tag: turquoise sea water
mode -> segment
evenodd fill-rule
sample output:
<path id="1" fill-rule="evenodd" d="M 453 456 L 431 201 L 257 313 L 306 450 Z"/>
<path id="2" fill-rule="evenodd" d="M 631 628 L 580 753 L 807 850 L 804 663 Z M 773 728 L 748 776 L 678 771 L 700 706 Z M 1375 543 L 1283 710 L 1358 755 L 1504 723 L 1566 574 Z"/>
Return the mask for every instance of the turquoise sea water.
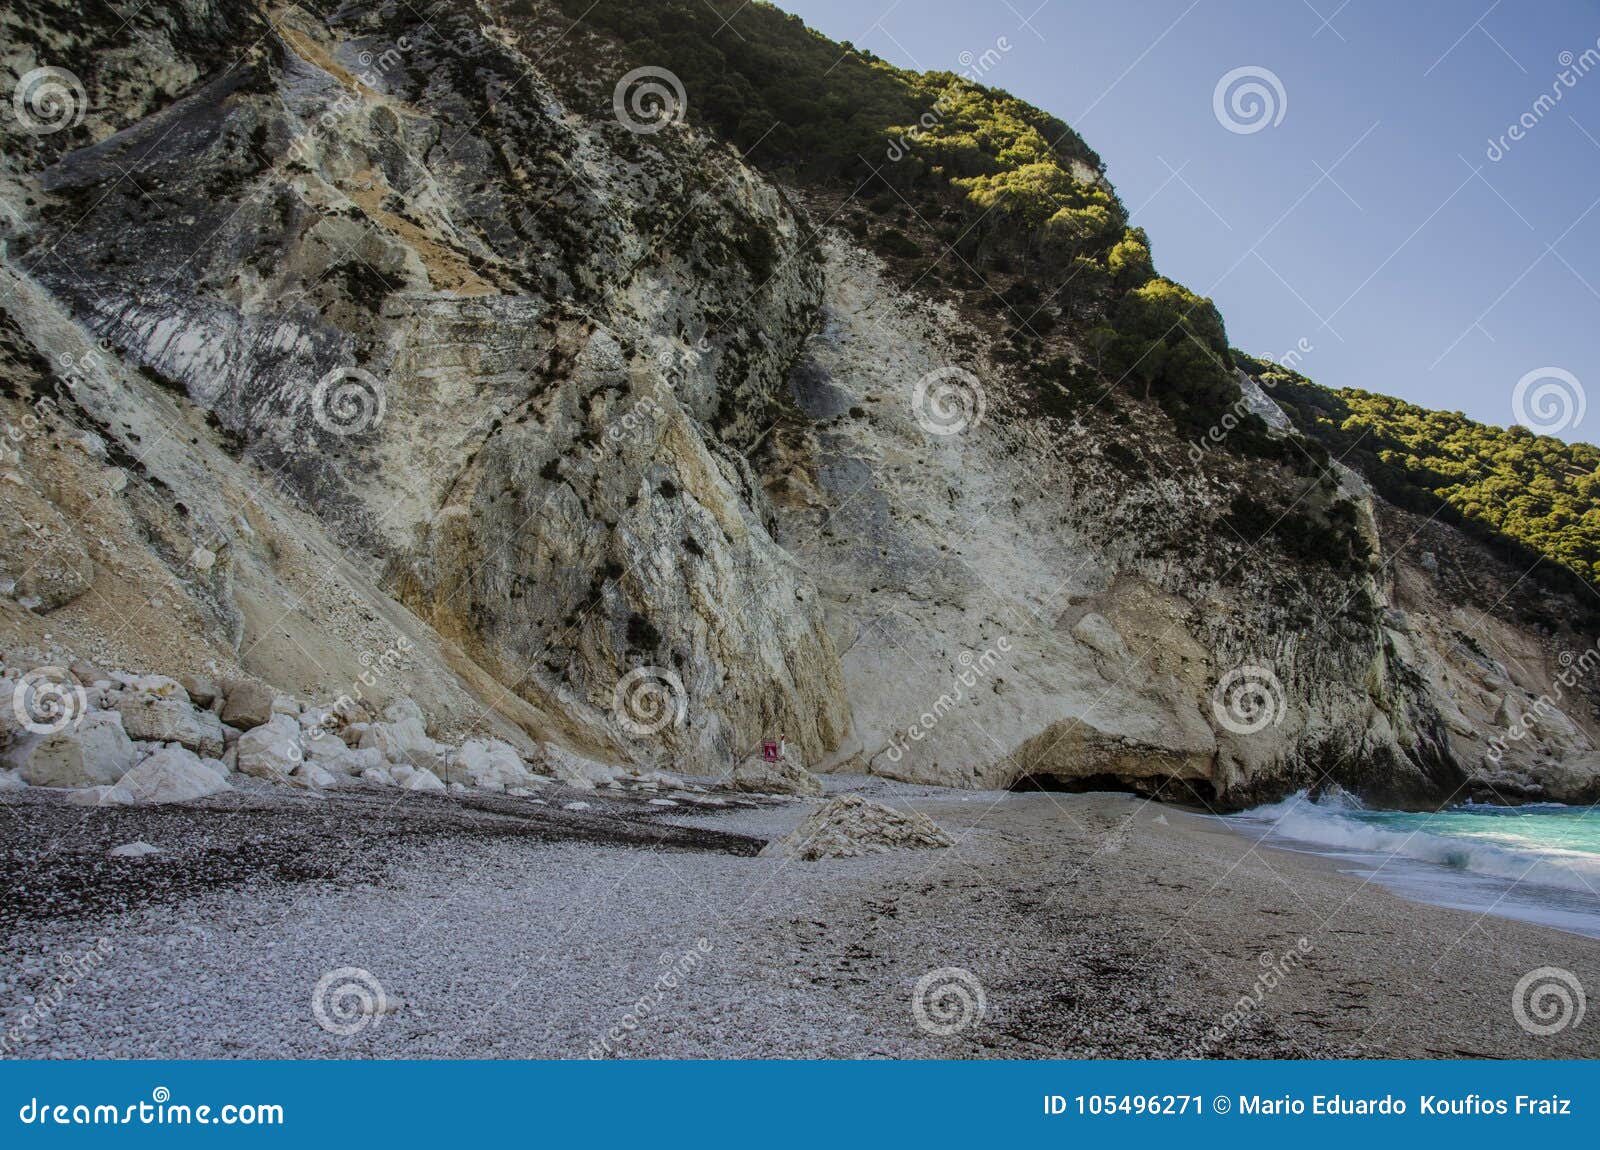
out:
<path id="1" fill-rule="evenodd" d="M 1543 804 L 1514 807 L 1467 805 L 1426 813 L 1367 809 L 1344 794 L 1332 794 L 1312 803 L 1304 792 L 1280 802 L 1248 811 L 1225 820 L 1244 833 L 1268 844 L 1335 858 L 1342 868 L 1413 899 L 1480 913 L 1539 922 L 1600 938 L 1600 809 Z"/>

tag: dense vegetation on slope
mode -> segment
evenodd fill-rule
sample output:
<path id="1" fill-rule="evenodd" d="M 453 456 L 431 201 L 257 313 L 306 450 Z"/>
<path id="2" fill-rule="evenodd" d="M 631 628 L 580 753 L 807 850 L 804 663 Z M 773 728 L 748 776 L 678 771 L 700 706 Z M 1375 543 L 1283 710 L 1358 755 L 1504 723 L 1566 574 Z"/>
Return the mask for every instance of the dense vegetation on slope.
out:
<path id="1" fill-rule="evenodd" d="M 885 210 L 906 206 L 972 267 L 1027 274 L 1031 298 L 1010 300 L 1022 346 L 1035 345 L 1060 321 L 1093 333 L 1097 369 L 1163 406 L 1186 430 L 1206 427 L 1238 396 L 1222 320 L 1211 302 L 1156 274 L 1145 233 L 1128 227 L 1126 211 L 1103 177 L 1100 159 L 1067 124 L 1008 94 L 953 72 L 910 72 L 808 30 L 801 20 L 767 4 L 725 0 L 668 0 L 643 6 L 629 0 L 555 0 L 567 17 L 616 38 L 631 66 L 670 66 L 686 88 L 689 119 L 711 128 L 764 166 L 803 181 L 835 181 Z M 887 256 L 913 260 L 923 252 L 917 242 L 887 223 L 865 238 Z M 975 76 L 1003 58 L 998 47 L 972 63 Z"/>
<path id="2" fill-rule="evenodd" d="M 1235 352 L 1236 359 L 1268 389 L 1301 430 L 1365 475 L 1383 497 L 1398 506 L 1450 522 L 1498 549 L 1510 560 L 1530 565 L 1537 556 L 1549 559 L 1593 584 L 1600 583 L 1600 449 L 1584 443 L 1570 444 L 1514 426 L 1504 429 L 1471 421 L 1460 413 L 1435 411 L 1358 389 L 1328 390 L 1289 369 Z"/>
<path id="3" fill-rule="evenodd" d="M 1596 450 L 1512 430 L 1504 431 L 1359 391 L 1329 392 L 1303 377 L 1230 349 L 1223 322 L 1212 302 L 1157 274 L 1146 234 L 1129 223 L 1094 151 L 1064 122 L 980 81 L 1001 57 L 995 51 L 975 60 L 970 75 L 902 70 L 846 43 L 835 43 L 768 3 L 735 0 L 552 0 L 568 19 L 613 38 L 630 66 L 669 66 L 688 92 L 688 115 L 763 165 L 802 183 L 835 184 L 869 207 L 879 223 L 856 223 L 856 235 L 921 279 L 966 281 L 966 267 L 950 267 L 905 231 L 929 233 L 989 281 L 1004 279 L 1012 358 L 1033 381 L 1041 412 L 1065 417 L 1113 385 L 1160 404 L 1184 437 L 1200 436 L 1239 403 L 1235 364 L 1260 377 L 1311 440 L 1305 451 L 1270 437 L 1260 419 L 1246 415 L 1221 445 L 1222 451 L 1284 465 L 1293 482 L 1325 477 L 1328 451 L 1361 470 L 1390 502 L 1462 526 L 1514 561 L 1546 556 L 1587 581 L 1600 580 L 1600 517 Z M 1369 560 L 1348 506 L 1331 497 L 1278 501 L 1260 487 L 1238 499 L 1226 523 L 1245 539 L 1269 529 L 1287 551 L 1341 570 L 1356 571 Z M 1048 354 L 1048 336 L 1060 324 L 1090 362 Z"/>

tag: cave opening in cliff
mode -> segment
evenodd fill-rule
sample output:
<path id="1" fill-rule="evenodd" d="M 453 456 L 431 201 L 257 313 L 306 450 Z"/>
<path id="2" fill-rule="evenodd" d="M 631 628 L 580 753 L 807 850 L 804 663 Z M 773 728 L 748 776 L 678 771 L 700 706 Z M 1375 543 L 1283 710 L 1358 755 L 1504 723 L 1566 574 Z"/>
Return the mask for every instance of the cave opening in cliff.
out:
<path id="1" fill-rule="evenodd" d="M 1214 787 L 1207 781 L 1174 777 L 1148 777 L 1132 778 L 1113 774 L 1104 773 L 1091 775 L 1066 777 L 1054 774 L 1025 774 L 1012 782 L 1008 789 L 1015 792 L 1048 792 L 1071 793 L 1105 792 L 1133 794 L 1163 802 L 1214 809 L 1217 797 Z"/>

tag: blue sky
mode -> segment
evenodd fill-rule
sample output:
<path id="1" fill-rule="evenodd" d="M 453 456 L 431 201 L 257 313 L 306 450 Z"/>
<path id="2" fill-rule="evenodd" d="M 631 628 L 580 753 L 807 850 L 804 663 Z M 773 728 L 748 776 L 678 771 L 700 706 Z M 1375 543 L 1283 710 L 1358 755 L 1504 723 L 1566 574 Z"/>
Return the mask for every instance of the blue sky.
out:
<path id="1" fill-rule="evenodd" d="M 984 79 L 1064 118 L 1098 151 L 1135 222 L 1149 229 L 1159 270 L 1218 301 L 1235 346 L 1274 359 L 1306 342 L 1299 369 L 1325 385 L 1362 387 L 1501 425 L 1513 423 L 1513 393 L 1523 376 L 1553 368 L 1570 373 L 1580 388 L 1600 389 L 1600 66 L 1582 54 L 1600 44 L 1600 2 L 1548 0 L 1523 5 L 1487 0 L 1125 0 L 778 0 L 814 28 L 904 66 L 954 70 L 1003 41 L 1009 46 Z M 1239 68 L 1270 71 L 1281 86 L 1282 100 L 1264 80 L 1275 114 L 1254 131 L 1229 130 L 1218 118 L 1213 98 L 1221 78 Z M 1599 407 L 1558 430 L 1563 438 L 1600 441 Z M 1256 123 L 1229 108 L 1225 89 L 1222 107 L 1238 129 Z M 1518 140 L 1500 138 L 1525 115 L 1532 121 Z M 1561 101 L 1539 110 L 1534 102 L 1558 87 Z"/>

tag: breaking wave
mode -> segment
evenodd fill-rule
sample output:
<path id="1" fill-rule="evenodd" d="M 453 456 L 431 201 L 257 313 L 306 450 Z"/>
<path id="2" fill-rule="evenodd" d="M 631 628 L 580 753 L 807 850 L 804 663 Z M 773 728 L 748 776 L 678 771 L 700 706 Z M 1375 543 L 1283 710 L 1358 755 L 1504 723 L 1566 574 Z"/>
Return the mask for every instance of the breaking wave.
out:
<path id="1" fill-rule="evenodd" d="M 1368 856 L 1365 860 L 1382 866 L 1386 860 L 1401 859 L 1433 864 L 1475 876 L 1600 895 L 1600 816 L 1586 818 L 1591 810 L 1550 804 L 1510 808 L 1468 805 L 1431 813 L 1369 810 L 1341 791 L 1313 800 L 1303 791 L 1284 800 L 1247 811 L 1227 820 L 1270 844 L 1317 849 L 1319 853 Z"/>

